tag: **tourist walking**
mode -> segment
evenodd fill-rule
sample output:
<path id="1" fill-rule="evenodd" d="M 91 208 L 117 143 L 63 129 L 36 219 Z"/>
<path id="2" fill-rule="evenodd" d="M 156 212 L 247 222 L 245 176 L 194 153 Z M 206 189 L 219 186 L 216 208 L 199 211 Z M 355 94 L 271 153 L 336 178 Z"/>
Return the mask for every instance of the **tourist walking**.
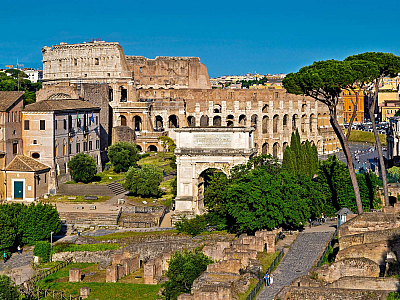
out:
<path id="1" fill-rule="evenodd" d="M 7 257 L 7 255 L 5 251 L 4 251 L 3 255 L 3 259 L 4 263 L 6 263 Z"/>
<path id="2" fill-rule="evenodd" d="M 269 279 L 269 285 L 272 285 L 273 283 L 273 278 L 272 274 L 270 274 Z"/>
<path id="3" fill-rule="evenodd" d="M 21 247 L 19 244 L 17 248 L 18 254 L 21 254 L 22 253 L 21 248 Z"/>
<path id="4" fill-rule="evenodd" d="M 265 285 L 266 287 L 268 285 L 269 287 L 269 281 L 270 277 L 269 279 L 269 274 L 267 271 L 264 277 Z"/>

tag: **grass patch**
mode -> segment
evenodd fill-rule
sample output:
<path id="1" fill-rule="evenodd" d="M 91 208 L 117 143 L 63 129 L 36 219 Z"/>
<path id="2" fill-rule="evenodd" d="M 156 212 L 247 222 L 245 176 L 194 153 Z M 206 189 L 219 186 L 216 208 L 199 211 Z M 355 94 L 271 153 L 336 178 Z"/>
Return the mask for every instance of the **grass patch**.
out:
<path id="1" fill-rule="evenodd" d="M 113 283 L 105 283 L 105 270 L 97 270 L 97 264 L 87 263 L 74 263 L 45 278 L 39 282 L 39 286 L 44 289 L 55 290 L 62 290 L 66 294 L 67 298 L 71 295 L 78 296 L 80 292 L 80 287 L 89 287 L 91 290 L 90 299 L 112 300 L 117 299 L 148 300 L 153 300 L 161 298 L 157 293 L 161 287 L 160 285 L 148 285 L 133 283 L 125 283 L 121 282 Z M 81 268 L 83 274 L 90 272 L 95 272 L 100 274 L 101 281 L 97 282 L 93 282 L 89 280 L 97 281 L 99 278 L 95 278 L 96 276 L 85 277 L 83 282 L 72 283 L 68 282 L 69 270 L 72 268 Z"/>
<path id="2" fill-rule="evenodd" d="M 165 170 L 166 174 L 167 174 L 174 169 L 170 166 L 171 158 L 173 157 L 173 153 L 169 152 L 157 152 L 158 153 L 153 153 L 149 156 L 143 158 L 138 161 L 139 166 L 140 165 L 151 165 L 161 170 Z M 163 159 L 163 153 L 165 154 L 165 159 Z"/>
<path id="3" fill-rule="evenodd" d="M 111 169 L 96 174 L 92 181 L 86 184 L 107 184 L 114 181 L 121 179 L 125 177 L 125 173 L 121 172 L 122 173 L 116 173 L 111 167 Z M 81 182 L 78 183 L 74 181 L 68 181 L 64 183 L 67 184 L 85 184 Z"/>
<path id="4" fill-rule="evenodd" d="M 112 244 L 114 243 L 108 244 L 78 244 L 62 243 L 54 246 L 53 249 L 54 253 L 63 252 L 87 251 L 92 252 L 111 250 L 116 250 L 122 247 L 118 244 Z"/>
<path id="5" fill-rule="evenodd" d="M 179 232 L 176 230 L 169 230 L 167 231 L 144 232 L 136 232 L 132 231 L 118 232 L 101 236 L 97 236 L 93 237 L 92 238 L 99 241 L 104 241 L 117 239 L 122 239 L 134 237 L 146 236 L 155 235 L 153 236 L 162 235 L 175 235 Z"/>
<path id="6" fill-rule="evenodd" d="M 396 292 L 390 292 L 387 298 L 387 300 L 399 300 L 400 298 L 400 293 Z"/>
<path id="7" fill-rule="evenodd" d="M 369 132 L 357 130 L 351 130 L 350 136 L 348 141 L 351 142 L 361 142 L 365 143 L 365 142 L 373 144 L 375 144 L 375 139 L 374 134 L 373 132 Z M 386 135 L 384 134 L 378 134 L 379 136 L 380 141 L 382 145 L 382 146 L 386 146 Z"/>
<path id="8" fill-rule="evenodd" d="M 265 251 L 261 252 L 260 251 L 257 255 L 257 260 L 259 260 L 263 268 L 263 274 L 267 271 L 269 267 L 277 256 L 278 256 L 280 252 L 278 251 L 277 251 L 273 253 L 268 253 Z"/>
<path id="9" fill-rule="evenodd" d="M 112 197 L 106 196 L 96 196 L 99 198 L 95 200 L 85 200 L 84 197 L 86 196 L 82 196 L 62 195 L 50 195 L 48 199 L 42 199 L 43 202 L 56 203 L 56 202 L 69 203 L 84 203 L 88 204 L 93 203 L 97 203 L 104 202 L 110 199 Z M 76 199 L 67 199 L 70 197 L 74 197 Z"/>

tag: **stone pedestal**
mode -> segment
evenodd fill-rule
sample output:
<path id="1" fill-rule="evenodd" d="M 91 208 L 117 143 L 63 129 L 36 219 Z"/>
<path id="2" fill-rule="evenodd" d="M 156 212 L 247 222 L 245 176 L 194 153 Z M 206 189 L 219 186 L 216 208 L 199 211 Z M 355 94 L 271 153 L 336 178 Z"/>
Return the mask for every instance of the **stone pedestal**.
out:
<path id="1" fill-rule="evenodd" d="M 106 282 L 114 282 L 114 283 L 118 281 L 119 277 L 118 276 L 118 267 L 117 265 L 113 265 L 108 267 L 107 266 L 106 273 Z"/>
<path id="2" fill-rule="evenodd" d="M 85 299 L 89 297 L 87 296 L 89 296 L 91 291 L 89 287 L 82 287 L 80 290 L 80 295 L 81 299 Z"/>
<path id="3" fill-rule="evenodd" d="M 69 282 L 80 282 L 81 280 L 81 269 L 79 268 L 71 268 L 69 271 Z"/>

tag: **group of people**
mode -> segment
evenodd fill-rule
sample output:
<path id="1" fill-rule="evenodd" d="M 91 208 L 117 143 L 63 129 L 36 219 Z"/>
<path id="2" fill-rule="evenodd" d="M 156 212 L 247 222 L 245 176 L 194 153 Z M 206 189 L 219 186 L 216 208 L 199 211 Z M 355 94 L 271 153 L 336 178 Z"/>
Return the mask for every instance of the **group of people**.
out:
<path id="1" fill-rule="evenodd" d="M 273 284 L 273 277 L 271 273 L 270 275 L 267 271 L 266 274 L 264 276 L 265 286 L 269 286 Z"/>
<path id="2" fill-rule="evenodd" d="M 3 256 L 3 262 L 6 263 L 8 257 L 6 252 L 4 249 Z M 22 253 L 22 249 L 20 245 L 18 245 L 17 250 L 18 254 L 21 254 Z"/>

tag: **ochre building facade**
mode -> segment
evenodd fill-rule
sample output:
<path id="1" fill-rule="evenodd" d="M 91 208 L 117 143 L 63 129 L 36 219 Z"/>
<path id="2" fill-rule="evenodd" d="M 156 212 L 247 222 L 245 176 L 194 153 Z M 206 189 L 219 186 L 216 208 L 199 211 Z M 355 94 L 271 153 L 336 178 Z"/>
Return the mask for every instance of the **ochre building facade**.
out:
<path id="1" fill-rule="evenodd" d="M 307 97 L 288 94 L 285 90 L 211 89 L 207 68 L 196 57 L 157 57 L 151 60 L 140 56 L 126 56 L 119 44 L 99 41 L 79 44 L 63 44 L 43 48 L 43 89 L 37 100 L 45 100 L 64 90 L 80 91 L 85 85 L 94 84 L 107 90 L 110 113 L 109 124 L 112 129 L 111 142 L 124 140 L 133 141 L 144 151 L 161 151 L 161 144 L 157 138 L 162 135 L 168 135 L 175 140 L 174 129 L 185 127 L 222 127 L 253 126 L 255 147 L 259 153 L 270 153 L 281 160 L 286 145 L 290 142 L 291 133 L 298 128 L 302 140 L 309 140 L 315 143 L 320 154 L 335 152 L 341 147 L 329 122 L 329 113 L 325 105 Z M 343 102 L 338 109 L 338 122 L 343 123 Z"/>

